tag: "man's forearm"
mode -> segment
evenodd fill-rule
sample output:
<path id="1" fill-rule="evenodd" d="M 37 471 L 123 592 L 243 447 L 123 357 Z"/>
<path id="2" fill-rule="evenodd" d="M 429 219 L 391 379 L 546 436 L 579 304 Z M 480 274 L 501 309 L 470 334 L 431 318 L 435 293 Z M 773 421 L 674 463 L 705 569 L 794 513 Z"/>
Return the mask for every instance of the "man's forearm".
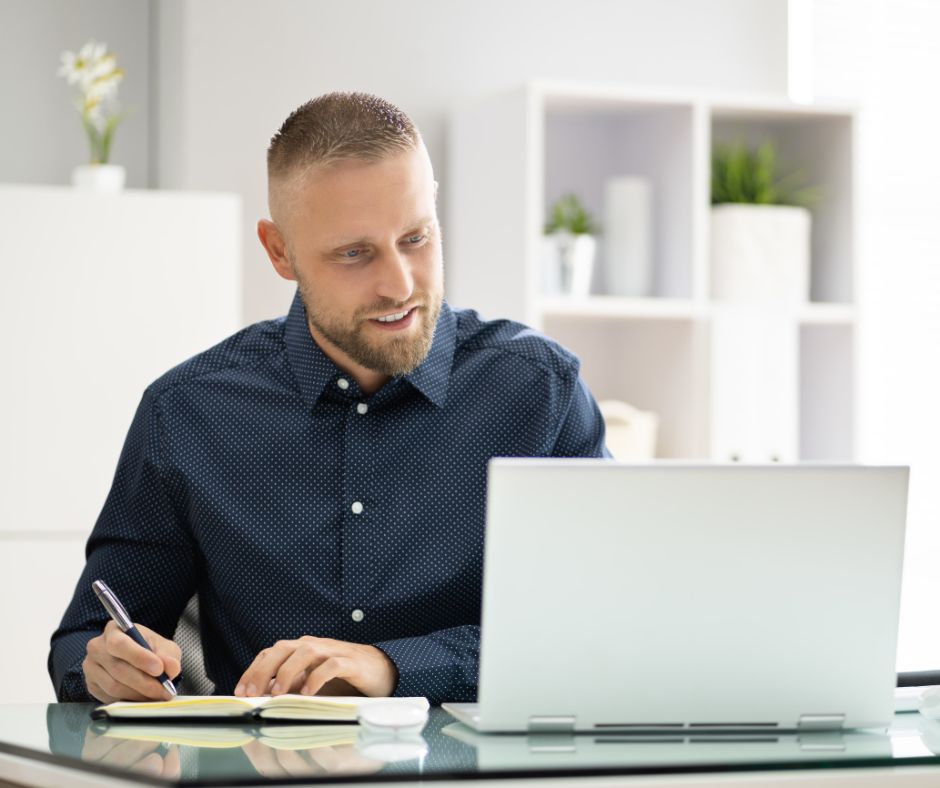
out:
<path id="1" fill-rule="evenodd" d="M 480 629 L 477 625 L 466 625 L 438 631 L 418 636 L 385 641 L 373 644 L 387 654 L 397 667 L 399 678 L 394 696 L 426 696 L 433 705 L 448 701 L 475 701 L 477 696 Z"/>
<path id="2" fill-rule="evenodd" d="M 88 642 L 100 632 L 77 631 L 61 635 L 57 633 L 53 638 L 48 664 L 49 671 L 55 690 L 57 698 L 60 702 L 70 702 L 94 700 L 87 690 L 81 666 L 85 655 Z"/>

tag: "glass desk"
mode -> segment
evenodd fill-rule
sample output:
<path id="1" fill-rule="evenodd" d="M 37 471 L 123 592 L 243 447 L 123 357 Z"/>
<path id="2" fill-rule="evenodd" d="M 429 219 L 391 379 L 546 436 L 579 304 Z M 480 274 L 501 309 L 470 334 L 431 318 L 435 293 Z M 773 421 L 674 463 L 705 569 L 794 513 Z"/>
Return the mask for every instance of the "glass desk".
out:
<path id="1" fill-rule="evenodd" d="M 270 782 L 362 782 L 618 775 L 709 774 L 844 768 L 935 766 L 940 784 L 940 724 L 916 714 L 899 714 L 889 732 L 867 731 L 789 735 L 678 735 L 602 734 L 480 735 L 454 720 L 445 712 L 434 708 L 423 734 L 403 737 L 369 735 L 356 725 L 271 725 L 107 723 L 90 720 L 91 704 L 33 704 L 0 706 L 0 753 L 18 757 L 16 761 L 64 767 L 91 778 L 105 774 L 149 784 L 234 785 Z"/>

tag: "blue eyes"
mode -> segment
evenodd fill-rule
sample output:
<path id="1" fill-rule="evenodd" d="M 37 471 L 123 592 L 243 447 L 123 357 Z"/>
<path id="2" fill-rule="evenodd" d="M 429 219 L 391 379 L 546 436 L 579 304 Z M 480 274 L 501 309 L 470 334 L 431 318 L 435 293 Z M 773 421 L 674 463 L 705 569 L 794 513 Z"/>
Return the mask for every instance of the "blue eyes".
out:
<path id="1" fill-rule="evenodd" d="M 354 248 L 339 253 L 340 257 L 345 260 L 354 261 L 362 258 L 367 254 L 367 250 L 362 248 Z M 406 238 L 405 241 L 408 245 L 416 246 L 421 244 L 427 239 L 427 235 L 423 234 L 416 234 Z"/>

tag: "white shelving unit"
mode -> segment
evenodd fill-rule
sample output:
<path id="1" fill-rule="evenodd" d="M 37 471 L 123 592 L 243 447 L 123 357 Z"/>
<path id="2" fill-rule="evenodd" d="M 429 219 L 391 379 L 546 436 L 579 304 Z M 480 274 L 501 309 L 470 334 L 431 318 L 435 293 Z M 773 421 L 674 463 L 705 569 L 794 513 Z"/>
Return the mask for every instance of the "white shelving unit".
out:
<path id="1" fill-rule="evenodd" d="M 84 564 L 84 544 L 104 503 L 128 428 L 145 387 L 165 371 L 237 330 L 241 322 L 241 207 L 238 195 L 134 190 L 111 196 L 55 187 L 0 185 L 0 212 L 9 231 L 0 235 L 0 257 L 4 262 L 0 292 L 0 331 L 7 374 L 0 392 L 0 597 L 0 627 L 11 645 L 0 681 L 0 694 L 9 702 L 38 702 L 55 699 L 46 668 L 49 639 L 64 612 Z"/>
<path id="2" fill-rule="evenodd" d="M 855 110 L 846 106 L 802 106 L 771 98 L 693 94 L 574 84 L 534 83 L 513 91 L 482 99 L 455 112 L 450 129 L 446 239 L 449 299 L 456 305 L 475 307 L 488 317 L 511 317 L 543 330 L 580 355 L 584 377 L 599 399 L 621 399 L 660 415 L 659 457 L 748 461 L 850 460 L 855 454 L 855 276 Z M 773 139 L 782 162 L 798 166 L 821 193 L 813 214 L 810 302 L 797 307 L 751 310 L 711 299 L 709 278 L 710 158 L 715 140 L 756 142 Z M 651 180 L 653 193 L 653 289 L 650 298 L 627 298 L 603 294 L 603 282 L 595 278 L 595 294 L 579 298 L 541 294 L 542 229 L 550 206 L 564 193 L 575 192 L 594 216 L 602 218 L 605 180 L 617 175 L 639 175 Z M 597 269 L 604 269 L 602 244 Z"/>

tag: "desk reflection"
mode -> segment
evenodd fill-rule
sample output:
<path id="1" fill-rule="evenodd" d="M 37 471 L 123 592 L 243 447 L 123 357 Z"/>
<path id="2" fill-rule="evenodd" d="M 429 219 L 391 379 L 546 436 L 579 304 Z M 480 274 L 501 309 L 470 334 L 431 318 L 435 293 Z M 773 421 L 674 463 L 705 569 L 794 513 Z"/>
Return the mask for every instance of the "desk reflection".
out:
<path id="1" fill-rule="evenodd" d="M 90 720 L 93 704 L 51 704 L 44 709 L 49 751 L 58 756 L 118 775 L 137 775 L 185 785 L 191 781 L 261 783 L 270 780 L 320 780 L 338 776 L 371 781 L 389 778 L 419 779 L 429 776 L 475 777 L 520 774 L 610 774 L 701 767 L 724 769 L 810 768 L 871 765 L 936 764 L 940 753 L 940 723 L 915 715 L 897 715 L 889 735 L 877 731 L 731 736 L 594 734 L 481 735 L 460 724 L 439 708 L 432 709 L 428 724 L 419 737 L 374 737 L 355 725 L 272 725 L 108 723 Z M 28 716 L 12 708 L 8 718 L 23 720 L 22 742 L 36 741 Z"/>
<path id="2" fill-rule="evenodd" d="M 776 733 L 700 734 L 681 732 L 674 734 L 645 734 L 639 733 L 498 735 L 478 733 L 462 723 L 455 722 L 443 729 L 444 734 L 475 749 L 480 770 L 492 772 L 616 768 L 722 764 L 792 764 L 796 762 L 836 762 L 842 760 L 882 760 L 892 758 L 891 738 L 881 732 L 846 731 L 793 734 Z"/>
<path id="3" fill-rule="evenodd" d="M 81 752 L 82 760 L 99 763 L 124 771 L 172 780 L 178 780 L 181 776 L 181 759 L 178 745 L 166 745 L 160 742 L 155 742 L 116 738 L 99 734 L 90 727 L 86 730 L 84 745 Z"/>
<path id="4" fill-rule="evenodd" d="M 421 775 L 430 748 L 422 734 L 372 734 L 356 724 L 275 724 L 256 725 L 151 723 L 91 720 L 91 704 L 50 704 L 46 712 L 50 752 L 66 755 L 122 773 L 132 773 L 174 781 L 260 777 L 265 779 L 314 778 L 328 775 L 363 776 L 380 772 Z M 447 719 L 444 714 L 425 729 L 434 738 L 446 739 L 439 731 Z"/>

